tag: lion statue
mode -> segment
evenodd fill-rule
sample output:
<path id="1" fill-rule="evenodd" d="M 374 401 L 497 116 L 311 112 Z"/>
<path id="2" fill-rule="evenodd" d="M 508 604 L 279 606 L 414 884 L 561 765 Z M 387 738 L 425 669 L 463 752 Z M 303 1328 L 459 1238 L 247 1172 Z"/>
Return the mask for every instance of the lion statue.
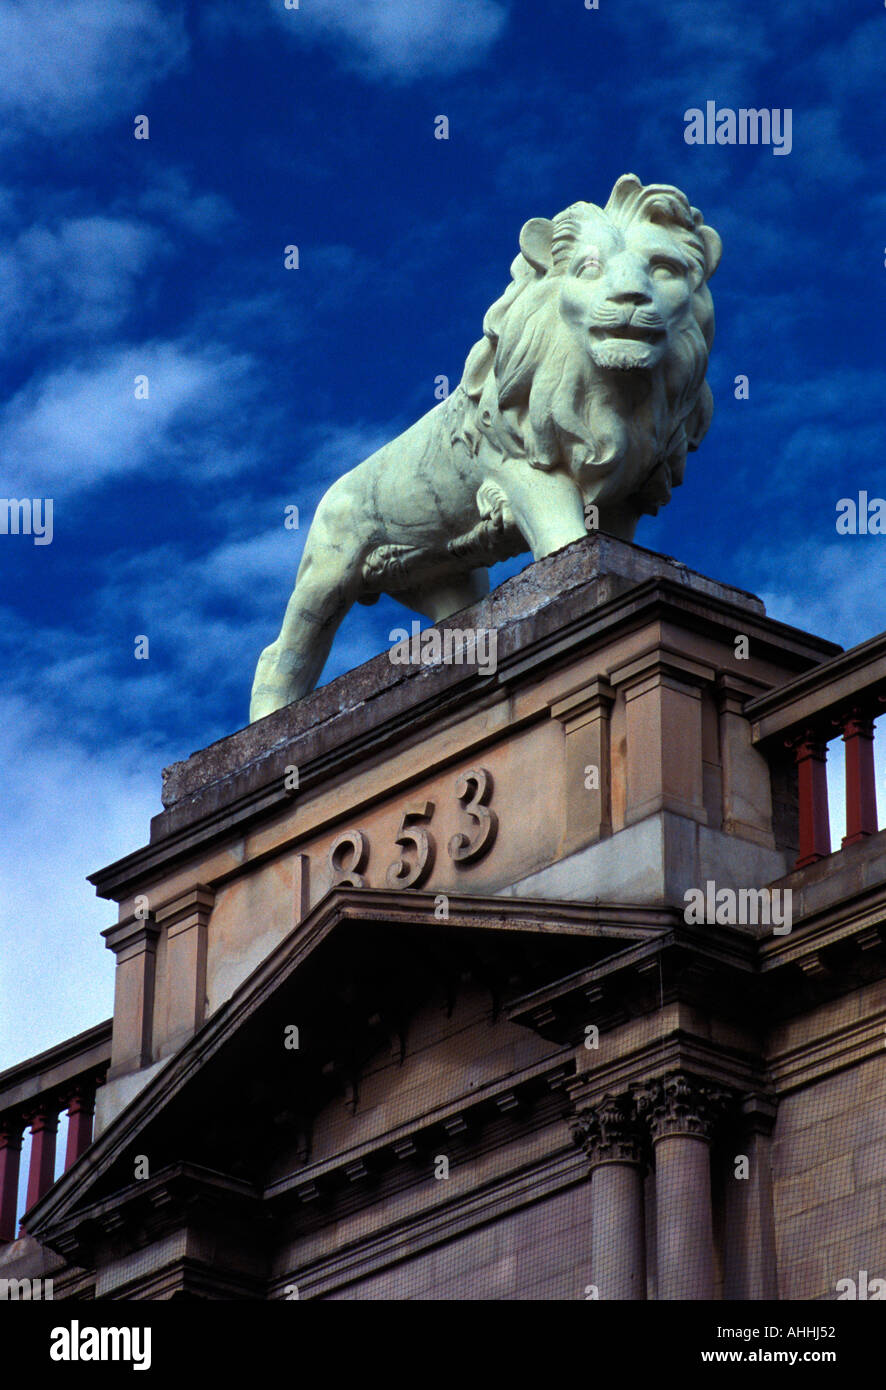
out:
<path id="1" fill-rule="evenodd" d="M 630 541 L 640 515 L 655 514 L 682 480 L 687 451 L 696 449 L 711 423 L 713 400 L 705 376 L 715 323 L 707 282 L 720 262 L 721 239 L 677 187 L 642 183 L 631 173 L 618 179 L 605 207 L 577 202 L 551 219 L 533 218 L 523 226 L 508 288 L 485 315 L 482 338 L 469 353 L 459 387 L 415 424 L 334 483 L 322 498 L 314 517 L 279 636 L 259 657 L 252 693 L 250 720 L 258 719 L 312 691 L 326 661 L 335 632 L 353 602 L 373 603 L 383 591 L 435 623 L 482 598 L 490 589 L 486 566 L 529 549 L 536 560 L 581 538 L 593 527 Z"/>

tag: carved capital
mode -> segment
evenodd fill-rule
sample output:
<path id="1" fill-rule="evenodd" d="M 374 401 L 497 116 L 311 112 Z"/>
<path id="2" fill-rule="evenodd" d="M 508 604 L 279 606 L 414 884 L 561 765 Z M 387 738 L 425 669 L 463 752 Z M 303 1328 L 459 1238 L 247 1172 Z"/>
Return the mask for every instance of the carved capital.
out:
<path id="1" fill-rule="evenodd" d="M 33 1137 L 43 1132 L 54 1134 L 58 1128 L 59 1116 L 57 1103 L 48 1097 L 44 1097 L 39 1099 L 23 1112 L 26 1125 L 30 1127 Z"/>
<path id="2" fill-rule="evenodd" d="M 90 1116 L 94 1115 L 96 1086 L 101 1078 L 97 1077 L 91 1077 L 81 1078 L 58 1091 L 56 1098 L 60 1111 L 67 1110 L 71 1118 L 79 1114 Z"/>
<path id="3" fill-rule="evenodd" d="M 807 727 L 785 739 L 785 746 L 793 750 L 797 764 L 801 764 L 808 761 L 825 763 L 827 759 L 827 732 L 811 727 Z"/>
<path id="4" fill-rule="evenodd" d="M 596 1106 L 581 1110 L 570 1120 L 570 1129 L 574 1143 L 584 1151 L 592 1169 L 606 1163 L 614 1162 L 641 1165 L 644 1161 L 644 1139 L 632 1099 L 628 1094 L 618 1095 L 608 1094 Z"/>
<path id="5" fill-rule="evenodd" d="M 0 1151 L 7 1149 L 14 1151 L 21 1151 L 24 1130 L 26 1126 L 26 1122 L 22 1114 L 8 1113 L 0 1120 Z"/>
<path id="6" fill-rule="evenodd" d="M 675 1072 L 637 1089 L 636 1095 L 637 1112 L 648 1124 L 653 1143 L 664 1138 L 678 1136 L 699 1138 L 709 1142 L 716 1126 L 733 1099 L 730 1092 L 712 1083 L 700 1080 L 682 1072 Z"/>

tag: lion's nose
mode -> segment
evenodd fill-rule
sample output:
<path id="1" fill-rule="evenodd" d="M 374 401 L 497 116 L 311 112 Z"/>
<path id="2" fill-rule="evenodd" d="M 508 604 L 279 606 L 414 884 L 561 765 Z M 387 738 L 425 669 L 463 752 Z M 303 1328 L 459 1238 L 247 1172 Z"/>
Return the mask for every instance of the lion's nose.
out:
<path id="1" fill-rule="evenodd" d="M 652 301 L 650 296 L 644 292 L 637 290 L 614 293 L 608 296 L 609 300 L 616 304 L 630 304 L 637 306 L 651 303 Z"/>

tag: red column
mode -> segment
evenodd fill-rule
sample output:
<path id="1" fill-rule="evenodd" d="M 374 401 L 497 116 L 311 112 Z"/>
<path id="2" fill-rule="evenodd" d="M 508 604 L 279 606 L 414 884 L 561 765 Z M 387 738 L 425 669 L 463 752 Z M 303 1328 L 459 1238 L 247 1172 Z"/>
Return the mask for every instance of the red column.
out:
<path id="1" fill-rule="evenodd" d="M 52 1185 L 54 1181 L 56 1135 L 58 1123 L 58 1117 L 55 1107 L 42 1103 L 28 1116 L 32 1137 L 26 1204 L 26 1211 L 30 1210 Z"/>
<path id="2" fill-rule="evenodd" d="M 0 1123 L 0 1243 L 7 1243 L 15 1240 L 18 1200 L 18 1191 L 23 1125 L 21 1121 L 6 1117 Z"/>
<path id="3" fill-rule="evenodd" d="M 69 1120 L 65 1158 L 65 1171 L 70 1168 L 92 1141 L 93 1116 L 95 1105 L 95 1096 L 94 1087 L 87 1083 L 80 1083 L 67 1094 L 67 1098 Z"/>
<path id="4" fill-rule="evenodd" d="M 846 833 L 842 841 L 843 846 L 851 845 L 877 832 L 877 815 L 873 743 L 874 733 L 874 719 L 865 717 L 854 709 L 844 722 L 846 806 Z"/>
<path id="5" fill-rule="evenodd" d="M 799 854 L 794 866 L 798 869 L 806 867 L 831 853 L 826 772 L 827 745 L 825 740 L 813 731 L 807 730 L 794 744 L 798 773 L 799 822 Z"/>

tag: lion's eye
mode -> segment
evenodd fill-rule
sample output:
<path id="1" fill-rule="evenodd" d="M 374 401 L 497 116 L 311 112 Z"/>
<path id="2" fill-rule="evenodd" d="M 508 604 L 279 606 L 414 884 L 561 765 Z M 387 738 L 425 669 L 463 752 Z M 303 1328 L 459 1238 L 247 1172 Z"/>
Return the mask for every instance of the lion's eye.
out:
<path id="1" fill-rule="evenodd" d="M 662 257 L 656 257 L 650 264 L 650 271 L 653 276 L 657 278 L 669 278 L 684 275 L 684 267 L 678 262 Z"/>
<path id="2" fill-rule="evenodd" d="M 599 259 L 596 255 L 590 254 L 582 259 L 577 265 L 575 269 L 575 274 L 579 276 L 591 277 L 599 274 L 602 267 Z"/>

